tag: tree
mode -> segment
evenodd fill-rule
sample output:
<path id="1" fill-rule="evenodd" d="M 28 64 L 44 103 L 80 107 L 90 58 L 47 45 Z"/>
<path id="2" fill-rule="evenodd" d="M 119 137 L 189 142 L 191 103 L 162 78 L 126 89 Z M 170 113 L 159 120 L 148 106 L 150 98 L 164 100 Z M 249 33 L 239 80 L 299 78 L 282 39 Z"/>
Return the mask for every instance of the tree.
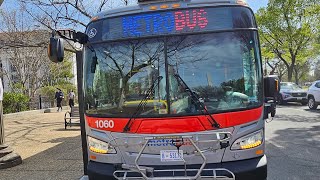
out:
<path id="1" fill-rule="evenodd" d="M 28 15 L 24 10 L 24 8 L 17 8 L 19 9 L 11 10 L 4 10 L 0 9 L 0 45 L 0 49 L 4 49 L 24 47 L 46 47 L 48 43 L 48 40 L 42 38 L 44 38 L 45 37 L 41 36 L 38 38 L 30 38 L 30 36 L 34 36 L 31 32 L 36 32 L 38 25 L 36 22 L 32 21 Z M 25 32 L 30 32 L 28 33 Z"/>
<path id="2" fill-rule="evenodd" d="M 296 67 L 297 63 L 304 64 L 307 60 L 306 56 L 302 57 L 306 54 L 308 58 L 314 55 L 312 50 L 316 43 L 315 38 L 319 31 L 319 27 L 317 24 L 319 21 L 320 6 L 317 0 L 270 0 L 267 8 L 260 9 L 257 14 L 257 19 L 260 30 L 260 34 L 263 47 L 265 47 L 267 51 L 274 53 L 283 62 L 287 70 L 288 81 L 292 81 L 295 72 L 300 70 Z M 300 79 L 295 76 L 296 84 Z"/>
<path id="3" fill-rule="evenodd" d="M 12 167 L 22 163 L 22 159 L 21 159 L 20 155 L 16 154 L 10 147 L 4 144 L 4 135 L 5 137 L 4 129 L 3 114 L 3 110 L 2 101 L 0 101 L 0 163 L 0 169 Z M 2 80 L 1 81 L 1 91 L 0 93 L 3 93 Z M 3 1 L 4 0 L 0 0 L 0 7 Z M 0 42 L 1 45 L 3 43 L 1 42 Z M 1 76 L 0 78 L 2 78 Z"/>
<path id="4" fill-rule="evenodd" d="M 287 69 L 285 65 L 281 60 L 280 62 L 276 68 L 277 74 L 281 82 L 282 81 L 288 81 L 286 76 L 284 75 L 287 75 Z"/>
<path id="5" fill-rule="evenodd" d="M 73 64 L 71 59 L 73 58 L 73 53 L 67 52 L 65 55 L 64 61 L 61 63 L 55 64 L 57 63 L 50 63 L 48 70 L 46 74 L 46 78 L 41 89 L 41 95 L 47 96 L 48 98 L 53 100 L 55 93 L 58 87 L 60 89 L 66 94 L 71 90 L 76 90 L 76 88 L 71 82 L 72 78 L 74 78 L 74 75 L 72 71 L 73 69 Z M 52 100 L 51 105 L 53 105 L 53 101 Z"/>
<path id="6" fill-rule="evenodd" d="M 15 88 L 20 87 L 18 91 L 30 97 L 33 97 L 36 91 L 42 86 L 43 82 L 47 76 L 44 76 L 45 72 L 49 65 L 49 61 L 46 54 L 46 45 L 48 40 L 49 34 L 47 31 L 39 30 L 33 30 L 33 27 L 28 24 L 24 21 L 23 17 L 25 13 L 21 9 L 8 12 L 2 11 L 0 12 L 1 16 L 0 21 L 3 25 L 4 30 L 0 35 L 0 39 L 3 43 L 2 42 L 1 50 L 6 52 L 9 64 L 7 67 L 3 67 L 2 71 L 2 75 L 6 76 L 9 81 L 10 88 L 14 90 Z M 14 72 L 14 78 L 12 77 L 13 75 Z"/>
<path id="7" fill-rule="evenodd" d="M 35 19 L 43 25 L 48 28 L 52 29 L 56 29 L 60 27 L 67 28 L 71 28 L 80 30 L 84 30 L 87 25 L 91 19 L 95 14 L 99 13 L 104 10 L 110 9 L 114 6 L 118 7 L 120 6 L 124 6 L 135 3 L 137 0 L 101 0 L 97 1 L 75 0 L 72 1 L 68 0 L 19 0 L 25 8 L 28 13 Z"/>
<path id="8" fill-rule="evenodd" d="M 320 80 L 320 59 L 316 62 L 315 67 L 314 74 L 316 79 L 319 80 Z"/>

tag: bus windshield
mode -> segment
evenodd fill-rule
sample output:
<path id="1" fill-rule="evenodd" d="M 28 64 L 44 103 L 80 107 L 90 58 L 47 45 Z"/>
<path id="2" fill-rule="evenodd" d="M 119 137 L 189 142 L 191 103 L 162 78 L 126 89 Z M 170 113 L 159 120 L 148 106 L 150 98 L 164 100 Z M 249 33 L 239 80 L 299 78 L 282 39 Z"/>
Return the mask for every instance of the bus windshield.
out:
<path id="1" fill-rule="evenodd" d="M 199 34 L 178 35 L 161 37 L 143 38 L 113 42 L 92 43 L 86 46 L 84 52 L 84 82 L 86 113 L 88 115 L 110 117 L 131 117 L 134 113 L 138 117 L 156 117 L 173 116 L 200 115 L 205 107 L 208 113 L 214 113 L 255 108 L 262 105 L 262 78 L 257 32 L 253 30 L 222 32 Z M 139 104 L 143 105 L 136 114 Z M 189 92 L 196 95 L 196 100 Z M 181 83 L 180 78 L 186 83 Z M 205 106 L 199 106 L 201 102 Z"/>

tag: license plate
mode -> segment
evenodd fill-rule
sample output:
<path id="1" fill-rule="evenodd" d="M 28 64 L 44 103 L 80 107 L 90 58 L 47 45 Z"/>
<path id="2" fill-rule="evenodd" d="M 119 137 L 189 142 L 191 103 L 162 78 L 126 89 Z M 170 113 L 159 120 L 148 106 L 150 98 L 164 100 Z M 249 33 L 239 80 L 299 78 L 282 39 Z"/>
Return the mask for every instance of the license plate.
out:
<path id="1" fill-rule="evenodd" d="M 183 161 L 183 151 L 181 150 L 179 150 L 179 154 L 177 150 L 161 150 L 160 152 L 161 162 L 176 161 Z"/>
<path id="2" fill-rule="evenodd" d="M 302 100 L 303 98 L 302 97 L 298 97 L 297 100 Z"/>

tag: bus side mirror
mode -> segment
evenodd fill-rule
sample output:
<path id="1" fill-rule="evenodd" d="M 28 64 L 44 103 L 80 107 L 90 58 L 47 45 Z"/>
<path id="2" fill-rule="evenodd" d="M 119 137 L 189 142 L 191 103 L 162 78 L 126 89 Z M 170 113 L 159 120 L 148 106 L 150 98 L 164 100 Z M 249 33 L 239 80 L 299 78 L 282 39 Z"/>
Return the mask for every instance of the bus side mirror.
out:
<path id="1" fill-rule="evenodd" d="M 63 39 L 59 38 L 51 37 L 50 40 L 48 48 L 48 56 L 51 61 L 56 63 L 61 62 L 63 61 L 64 57 L 64 50 Z"/>
<path id="2" fill-rule="evenodd" d="M 265 97 L 276 97 L 278 94 L 280 90 L 279 81 L 279 79 L 275 77 L 265 77 L 264 80 L 264 91 Z"/>

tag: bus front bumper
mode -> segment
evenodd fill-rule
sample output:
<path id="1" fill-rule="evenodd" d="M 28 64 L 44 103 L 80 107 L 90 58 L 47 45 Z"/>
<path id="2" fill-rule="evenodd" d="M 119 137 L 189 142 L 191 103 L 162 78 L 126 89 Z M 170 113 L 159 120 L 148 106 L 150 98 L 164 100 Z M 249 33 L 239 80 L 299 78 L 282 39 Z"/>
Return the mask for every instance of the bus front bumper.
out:
<path id="1" fill-rule="evenodd" d="M 205 168 L 207 169 L 218 168 L 224 168 L 229 170 L 235 174 L 237 180 L 249 180 L 247 179 L 263 180 L 267 178 L 267 159 L 265 155 L 264 156 L 256 158 L 246 160 L 227 162 L 211 164 L 207 164 Z M 110 179 L 110 180 L 114 179 L 113 172 L 120 169 L 120 165 L 108 164 L 89 161 L 88 166 L 88 175 L 90 180 L 101 180 Z M 175 166 L 154 166 L 155 169 L 174 169 L 185 168 L 182 166 L 179 165 Z M 190 165 L 187 167 L 194 168 L 200 168 L 196 165 Z"/>

